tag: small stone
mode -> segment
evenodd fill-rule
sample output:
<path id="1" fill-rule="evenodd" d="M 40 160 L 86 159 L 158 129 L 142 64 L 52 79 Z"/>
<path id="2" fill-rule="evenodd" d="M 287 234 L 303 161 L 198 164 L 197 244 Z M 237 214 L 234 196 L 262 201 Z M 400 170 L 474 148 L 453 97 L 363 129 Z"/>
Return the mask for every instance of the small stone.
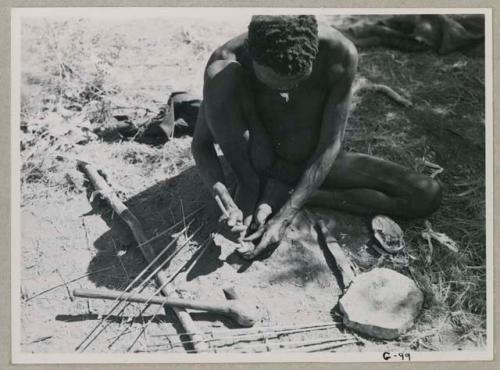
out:
<path id="1" fill-rule="evenodd" d="M 384 268 L 376 268 L 368 272 L 358 275 L 343 297 L 339 300 L 339 307 L 343 315 L 344 324 L 356 331 L 376 338 L 392 340 L 396 338 L 408 330 L 412 326 L 422 307 L 423 301 L 423 294 L 414 281 L 396 271 Z"/>

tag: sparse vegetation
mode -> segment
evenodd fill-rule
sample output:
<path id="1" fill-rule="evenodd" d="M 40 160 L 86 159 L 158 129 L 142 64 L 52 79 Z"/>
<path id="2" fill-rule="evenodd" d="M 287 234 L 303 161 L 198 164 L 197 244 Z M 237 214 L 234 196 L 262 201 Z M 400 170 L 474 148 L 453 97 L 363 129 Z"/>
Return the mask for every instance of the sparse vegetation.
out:
<path id="1" fill-rule="evenodd" d="M 87 20 L 25 19 L 22 30 L 22 98 L 21 117 L 23 244 L 23 282 L 32 281 L 36 289 L 40 275 L 49 274 L 55 260 L 66 259 L 68 275 L 73 269 L 80 271 L 88 266 L 76 266 L 88 251 L 88 232 L 96 236 L 105 228 L 99 224 L 90 232 L 78 217 L 86 212 L 82 174 L 75 169 L 74 157 L 103 163 L 124 197 L 128 198 L 193 166 L 189 137 L 175 139 L 155 148 L 129 140 L 105 142 L 95 133 L 116 124 L 117 116 L 122 115 L 139 127 L 146 125 L 156 114 L 173 90 L 185 90 L 200 94 L 203 68 L 210 53 L 215 47 L 245 29 L 245 24 L 234 22 L 220 24 L 193 20 L 171 23 L 167 20 L 155 19 L 128 22 Z M 444 233 L 457 242 L 459 250 L 455 253 L 437 243 L 430 244 L 421 234 L 425 229 L 424 220 L 401 222 L 409 248 L 405 255 L 380 262 L 414 278 L 425 294 L 425 308 L 416 326 L 402 338 L 401 345 L 417 350 L 471 349 L 484 347 L 486 338 L 486 278 L 484 120 L 484 63 L 482 59 L 455 53 L 443 57 L 432 53 L 406 53 L 376 48 L 361 52 L 359 75 L 374 82 L 387 84 L 412 101 L 413 107 L 405 108 L 378 94 L 360 91 L 355 97 L 355 107 L 351 115 L 346 144 L 349 149 L 383 157 L 427 174 L 443 169 L 436 177 L 444 186 L 443 206 L 429 219 L 434 230 Z M 151 210 L 150 217 L 158 221 L 174 218 L 171 208 Z M 33 302 L 23 308 L 42 319 L 47 316 Z M 24 338 L 35 336 L 24 326 Z M 33 231 L 33 227 L 47 231 L 44 236 Z M 42 342 L 28 348 L 40 350 Z M 61 352 L 74 350 L 60 347 Z"/>

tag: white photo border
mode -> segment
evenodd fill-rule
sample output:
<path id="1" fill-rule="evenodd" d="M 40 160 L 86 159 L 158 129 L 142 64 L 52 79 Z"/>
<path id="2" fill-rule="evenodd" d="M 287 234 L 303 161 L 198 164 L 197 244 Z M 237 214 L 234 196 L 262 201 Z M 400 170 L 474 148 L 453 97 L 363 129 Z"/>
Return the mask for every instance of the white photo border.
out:
<path id="1" fill-rule="evenodd" d="M 493 268 L 494 220 L 493 115 L 493 25 L 491 8 L 268 8 L 226 7 L 222 8 L 190 7 L 98 7 L 81 7 L 53 8 L 11 8 L 11 272 L 11 323 L 12 335 L 11 352 L 13 364 L 63 364 L 78 363 L 82 364 L 141 363 L 231 363 L 242 362 L 247 363 L 312 362 L 388 362 L 382 358 L 382 352 L 370 352 L 303 354 L 287 353 L 285 359 L 279 353 L 247 354 L 219 354 L 99 353 L 26 353 L 21 351 L 20 340 L 20 287 L 21 281 L 20 194 L 20 173 L 21 167 L 20 144 L 21 48 L 21 18 L 26 17 L 81 17 L 126 19 L 134 19 L 148 17 L 169 17 L 182 16 L 207 18 L 214 16 L 223 18 L 248 17 L 252 14 L 300 14 L 333 15 L 418 14 L 481 14 L 485 16 L 485 157 L 486 213 L 487 325 L 487 343 L 484 351 L 453 351 L 431 352 L 411 351 L 411 362 L 430 361 L 482 361 L 493 360 L 494 316 Z"/>

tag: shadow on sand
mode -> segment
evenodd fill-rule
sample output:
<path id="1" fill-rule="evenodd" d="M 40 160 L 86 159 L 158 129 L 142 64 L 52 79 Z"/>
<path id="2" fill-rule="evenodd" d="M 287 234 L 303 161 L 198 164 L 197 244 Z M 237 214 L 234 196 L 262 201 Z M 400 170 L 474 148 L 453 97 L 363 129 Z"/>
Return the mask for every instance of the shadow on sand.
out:
<path id="1" fill-rule="evenodd" d="M 192 218 L 186 219 L 186 223 L 193 220 L 189 230 L 188 235 L 201 226 L 200 231 L 192 238 L 196 244 L 201 245 L 218 226 L 219 212 L 214 202 L 210 202 L 210 196 L 199 177 L 195 168 L 191 167 L 174 177 L 153 186 L 124 202 L 134 215 L 140 220 L 147 237 L 152 237 L 177 224 L 172 230 L 151 243 L 156 254 L 163 250 L 171 240 L 172 235 L 183 228 L 183 220 L 185 216 L 190 214 L 202 207 Z M 109 227 L 108 231 L 99 237 L 94 243 L 97 253 L 91 261 L 88 268 L 89 271 L 111 266 L 113 268 L 106 274 L 98 274 L 90 277 L 97 287 L 105 287 L 109 289 L 122 290 L 138 276 L 146 265 L 146 263 L 130 229 L 124 221 L 114 213 L 106 202 L 96 197 L 91 203 L 94 214 L 99 214 Z M 191 270 L 187 277 L 190 281 L 198 276 L 208 274 L 217 269 L 223 263 L 217 258 L 221 250 L 212 245 Z M 164 256 L 168 257 L 176 248 L 171 248 Z M 87 189 L 89 197 L 93 190 L 90 184 Z"/>
<path id="2" fill-rule="evenodd" d="M 189 235 L 198 227 L 202 227 L 193 239 L 196 244 L 200 245 L 209 238 L 211 233 L 219 229 L 218 219 L 221 213 L 204 185 L 195 168 L 191 166 L 175 177 L 155 185 L 127 200 L 125 204 L 140 221 L 147 236 L 152 237 L 180 222 L 178 226 L 151 244 L 156 254 L 163 250 L 170 240 L 173 233 L 182 229 L 183 217 L 202 207 L 204 207 L 194 216 Z M 210 276 L 227 262 L 236 272 L 251 280 L 263 279 L 273 284 L 282 284 L 284 289 L 298 279 L 302 285 L 313 279 L 321 286 L 334 272 L 335 268 L 318 245 L 310 230 L 310 225 L 298 220 L 295 224 L 295 231 L 288 234 L 288 241 L 281 244 L 277 251 L 271 250 L 258 268 L 247 271 L 253 264 L 244 260 L 236 253 L 231 254 L 223 261 L 219 258 L 222 250 L 212 243 L 201 258 L 194 264 L 185 278 L 190 281 L 202 276 Z M 107 274 L 96 274 L 89 277 L 96 286 L 116 290 L 123 290 L 139 275 L 146 265 L 145 261 L 129 228 L 111 209 L 105 202 L 96 197 L 91 203 L 92 209 L 91 213 L 100 215 L 110 229 L 93 242 L 97 252 L 88 267 L 89 272 L 112 266 Z M 329 228 L 343 246 L 354 252 L 368 242 L 365 220 L 359 217 L 347 215 L 332 211 L 323 214 L 313 211 L 314 216 L 328 219 Z M 195 320 L 212 321 L 219 320 L 228 328 L 236 327 L 232 321 L 221 316 L 202 313 L 192 313 Z M 171 310 L 166 310 L 163 319 L 174 324 L 176 320 Z M 373 262 L 376 256 L 369 253 L 365 256 Z M 89 198 L 93 190 L 90 184 L 87 190 Z M 174 252 L 172 247 L 165 255 Z M 140 278 L 134 285 L 141 283 Z"/>

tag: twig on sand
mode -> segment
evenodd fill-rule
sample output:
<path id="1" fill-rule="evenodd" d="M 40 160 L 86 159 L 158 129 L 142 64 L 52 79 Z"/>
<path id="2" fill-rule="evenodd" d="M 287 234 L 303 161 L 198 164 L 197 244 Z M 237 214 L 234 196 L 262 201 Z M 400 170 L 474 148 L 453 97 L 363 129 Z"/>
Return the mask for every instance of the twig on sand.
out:
<path id="1" fill-rule="evenodd" d="M 89 272 L 78 277 L 62 283 L 35 294 L 35 295 L 31 296 L 24 300 L 26 302 L 38 297 L 46 293 L 58 288 L 65 286 L 70 283 L 77 281 L 86 277 L 92 275 L 112 269 L 112 267 L 111 266 L 102 269 L 90 272 Z"/>
<path id="2" fill-rule="evenodd" d="M 55 270 L 58 275 L 62 281 L 65 288 L 67 292 L 68 296 L 71 301 L 74 301 L 74 298 L 68 286 L 68 284 L 58 269 Z"/>
<path id="3" fill-rule="evenodd" d="M 143 110 L 149 113 L 153 113 L 157 115 L 158 111 L 152 110 L 150 108 L 142 106 L 124 106 L 116 105 L 110 109 L 115 110 Z"/>
<path id="4" fill-rule="evenodd" d="M 439 174 L 443 172 L 444 172 L 444 168 L 443 168 L 439 165 L 431 162 L 423 158 L 422 161 L 423 164 L 427 167 L 432 169 L 433 171 L 430 176 L 432 178 L 434 178 Z"/>
<path id="5" fill-rule="evenodd" d="M 30 341 L 31 342 L 23 343 L 24 344 L 32 344 L 42 342 L 52 338 L 54 336 L 50 335 L 48 336 L 46 336 L 40 337 Z"/>
<path id="6" fill-rule="evenodd" d="M 92 255 L 93 250 L 90 246 L 90 240 L 88 230 L 85 222 L 85 218 L 82 217 L 82 228 L 83 226 L 86 242 L 87 248 Z"/>

